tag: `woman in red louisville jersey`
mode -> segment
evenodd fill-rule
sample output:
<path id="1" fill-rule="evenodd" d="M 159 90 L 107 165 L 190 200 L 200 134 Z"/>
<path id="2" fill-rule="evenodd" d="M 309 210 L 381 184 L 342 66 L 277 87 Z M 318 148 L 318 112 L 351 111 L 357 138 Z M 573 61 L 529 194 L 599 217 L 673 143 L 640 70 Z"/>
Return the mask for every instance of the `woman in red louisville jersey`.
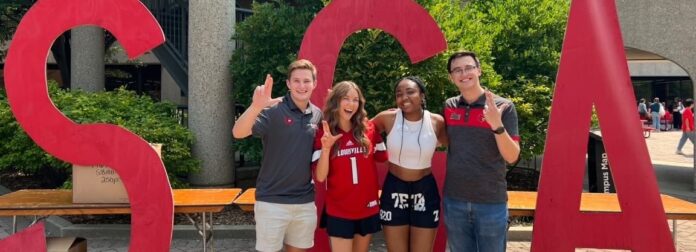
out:
<path id="1" fill-rule="evenodd" d="M 327 191 L 325 213 L 322 220 L 321 227 L 326 227 L 330 238 L 332 251 L 368 251 L 372 234 L 381 231 L 379 215 L 378 195 L 379 185 L 375 162 L 383 162 L 387 160 L 386 148 L 381 137 L 367 119 L 367 114 L 364 108 L 365 100 L 359 88 L 354 82 L 344 81 L 335 85 L 329 95 L 323 111 L 323 127 L 316 132 L 313 159 L 316 163 L 316 179 L 320 182 L 327 181 Z"/>

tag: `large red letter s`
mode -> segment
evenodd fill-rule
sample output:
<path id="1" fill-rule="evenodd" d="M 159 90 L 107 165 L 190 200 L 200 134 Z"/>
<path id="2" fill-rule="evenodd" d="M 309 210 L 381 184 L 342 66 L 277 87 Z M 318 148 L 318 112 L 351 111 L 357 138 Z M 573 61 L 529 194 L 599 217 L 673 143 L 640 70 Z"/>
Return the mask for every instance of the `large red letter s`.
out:
<path id="1" fill-rule="evenodd" d="M 628 249 L 634 251 L 674 251 L 664 211 L 659 197 L 657 184 L 639 124 L 639 119 L 634 106 L 635 102 L 627 65 L 614 1 L 598 0 L 573 0 L 571 7 L 567 31 L 564 43 L 551 113 L 535 217 L 532 251 L 572 251 L 576 248 Z M 615 184 L 622 213 L 580 213 L 581 195 L 590 120 L 593 104 L 596 106 Z"/>
<path id="2" fill-rule="evenodd" d="M 67 30 L 80 25 L 93 25 L 104 27 L 116 36 L 131 58 L 135 57 L 164 42 L 162 30 L 150 12 L 137 0 L 43 0 L 37 2 L 26 14 L 19 25 L 8 52 L 5 69 L 6 91 L 11 108 L 19 124 L 36 143 L 47 152 L 65 161 L 81 165 L 106 165 L 116 170 L 123 181 L 130 201 L 132 214 L 131 251 L 169 251 L 171 241 L 173 217 L 173 200 L 170 185 L 162 162 L 152 148 L 140 137 L 118 126 L 105 124 L 78 125 L 63 115 L 54 105 L 48 96 L 45 69 L 48 52 L 55 38 Z"/>

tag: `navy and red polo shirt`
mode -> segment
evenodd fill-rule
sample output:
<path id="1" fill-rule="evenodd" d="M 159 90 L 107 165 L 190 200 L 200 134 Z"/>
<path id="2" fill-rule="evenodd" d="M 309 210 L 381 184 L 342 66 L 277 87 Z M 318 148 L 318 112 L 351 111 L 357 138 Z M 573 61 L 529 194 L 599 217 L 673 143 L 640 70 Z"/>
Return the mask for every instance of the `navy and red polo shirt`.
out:
<path id="1" fill-rule="evenodd" d="M 466 102 L 461 95 L 450 98 L 445 102 L 444 114 L 449 140 L 449 144 L 447 156 L 447 174 L 444 186 L 444 195 L 457 200 L 479 203 L 502 203 L 507 202 L 507 186 L 505 177 L 506 169 L 506 163 L 498 149 L 494 134 L 490 126 L 484 119 L 483 113 L 485 106 L 486 98 L 483 93 L 476 101 L 470 104 Z M 505 128 L 512 139 L 519 142 L 518 123 L 517 113 L 514 104 L 508 100 L 494 94 L 494 103 L 499 107 L 505 104 L 510 104 L 502 112 L 502 121 Z"/>

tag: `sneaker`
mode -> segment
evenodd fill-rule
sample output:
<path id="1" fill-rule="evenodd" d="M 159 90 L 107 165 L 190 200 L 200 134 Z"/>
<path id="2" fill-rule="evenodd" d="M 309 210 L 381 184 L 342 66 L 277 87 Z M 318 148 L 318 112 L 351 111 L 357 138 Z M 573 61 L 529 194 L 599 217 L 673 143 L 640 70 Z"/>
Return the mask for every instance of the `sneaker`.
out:
<path id="1" fill-rule="evenodd" d="M 677 150 L 676 153 L 678 155 L 685 155 L 681 150 Z"/>

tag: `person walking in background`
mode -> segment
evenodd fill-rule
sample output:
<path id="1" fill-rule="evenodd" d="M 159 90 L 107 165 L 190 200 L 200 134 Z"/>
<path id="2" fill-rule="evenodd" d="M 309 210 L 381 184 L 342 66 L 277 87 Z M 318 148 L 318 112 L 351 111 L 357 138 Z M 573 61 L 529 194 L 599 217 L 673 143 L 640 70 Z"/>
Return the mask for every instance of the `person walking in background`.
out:
<path id="1" fill-rule="evenodd" d="M 651 115 L 652 125 L 656 132 L 659 132 L 661 128 L 660 125 L 660 109 L 662 105 L 659 101 L 659 98 L 655 97 L 649 108 L 650 109 L 649 111 Z"/>
<path id="2" fill-rule="evenodd" d="M 447 68 L 451 81 L 458 88 L 460 95 L 447 99 L 444 112 L 449 142 L 447 157 L 447 170 L 444 188 L 444 218 L 446 226 L 450 251 L 463 251 L 500 252 L 506 249 L 508 218 L 506 171 L 507 164 L 516 162 L 520 153 L 517 113 L 513 103 L 486 90 L 481 86 L 480 79 L 481 73 L 480 64 L 474 52 L 458 52 L 449 57 Z"/>
<path id="3" fill-rule="evenodd" d="M 682 114 L 681 114 L 684 109 L 683 103 L 679 97 L 676 97 L 671 110 L 672 115 L 673 125 L 675 129 L 681 129 L 682 119 Z"/>
<path id="4" fill-rule="evenodd" d="M 252 103 L 246 111 L 238 118 L 233 128 L 233 136 L 238 139 L 253 135 L 262 139 L 263 149 L 263 156 L 256 186 L 256 202 L 254 207 L 256 234 L 256 250 L 265 252 L 280 251 L 284 246 L 286 252 L 305 251 L 314 246 L 314 233 L 317 222 L 317 215 L 314 200 L 314 187 L 311 182 L 311 160 L 315 131 L 321 118 L 321 112 L 319 108 L 310 103 L 312 92 L 316 86 L 316 68 L 309 60 L 298 60 L 291 63 L 288 69 L 288 78 L 286 82 L 288 93 L 282 98 L 272 98 L 273 78 L 268 74 L 264 85 L 257 86 L 253 94 Z"/>
<path id="5" fill-rule="evenodd" d="M 386 147 L 382 138 L 367 118 L 367 113 L 365 109 L 365 99 L 360 89 L 353 81 L 343 81 L 333 86 L 328 96 L 323 112 L 322 128 L 318 129 L 315 137 L 313 161 L 316 165 L 316 180 L 320 182 L 327 181 L 326 203 L 320 226 L 327 229 L 330 238 L 331 250 L 337 252 L 368 252 L 372 234 L 381 230 L 379 215 L 378 193 L 379 187 L 376 162 L 383 162 L 387 160 Z"/>
<path id="6" fill-rule="evenodd" d="M 648 118 L 648 111 L 646 103 L 646 100 L 643 98 L 641 98 L 638 104 L 638 111 L 640 118 L 640 119 L 644 119 L 647 120 Z"/>
<path id="7" fill-rule="evenodd" d="M 683 155 L 682 149 L 688 138 L 692 144 L 694 144 L 696 133 L 694 130 L 694 121 L 693 106 L 694 108 L 693 100 L 690 98 L 685 100 L 684 105 L 685 107 L 682 114 L 682 135 L 680 140 L 678 144 L 676 154 Z"/>
<path id="8" fill-rule="evenodd" d="M 438 143 L 445 145 L 447 141 L 443 116 L 429 112 L 426 108 L 426 95 L 425 84 L 419 77 L 409 76 L 398 81 L 395 87 L 396 103 L 399 109 L 383 111 L 371 120 L 379 131 L 387 133 L 387 147 L 389 155 L 389 171 L 384 181 L 383 190 L 380 200 L 380 216 L 384 231 L 388 251 L 432 251 L 436 234 L 440 219 L 440 194 L 431 167 L 431 162 Z"/>

